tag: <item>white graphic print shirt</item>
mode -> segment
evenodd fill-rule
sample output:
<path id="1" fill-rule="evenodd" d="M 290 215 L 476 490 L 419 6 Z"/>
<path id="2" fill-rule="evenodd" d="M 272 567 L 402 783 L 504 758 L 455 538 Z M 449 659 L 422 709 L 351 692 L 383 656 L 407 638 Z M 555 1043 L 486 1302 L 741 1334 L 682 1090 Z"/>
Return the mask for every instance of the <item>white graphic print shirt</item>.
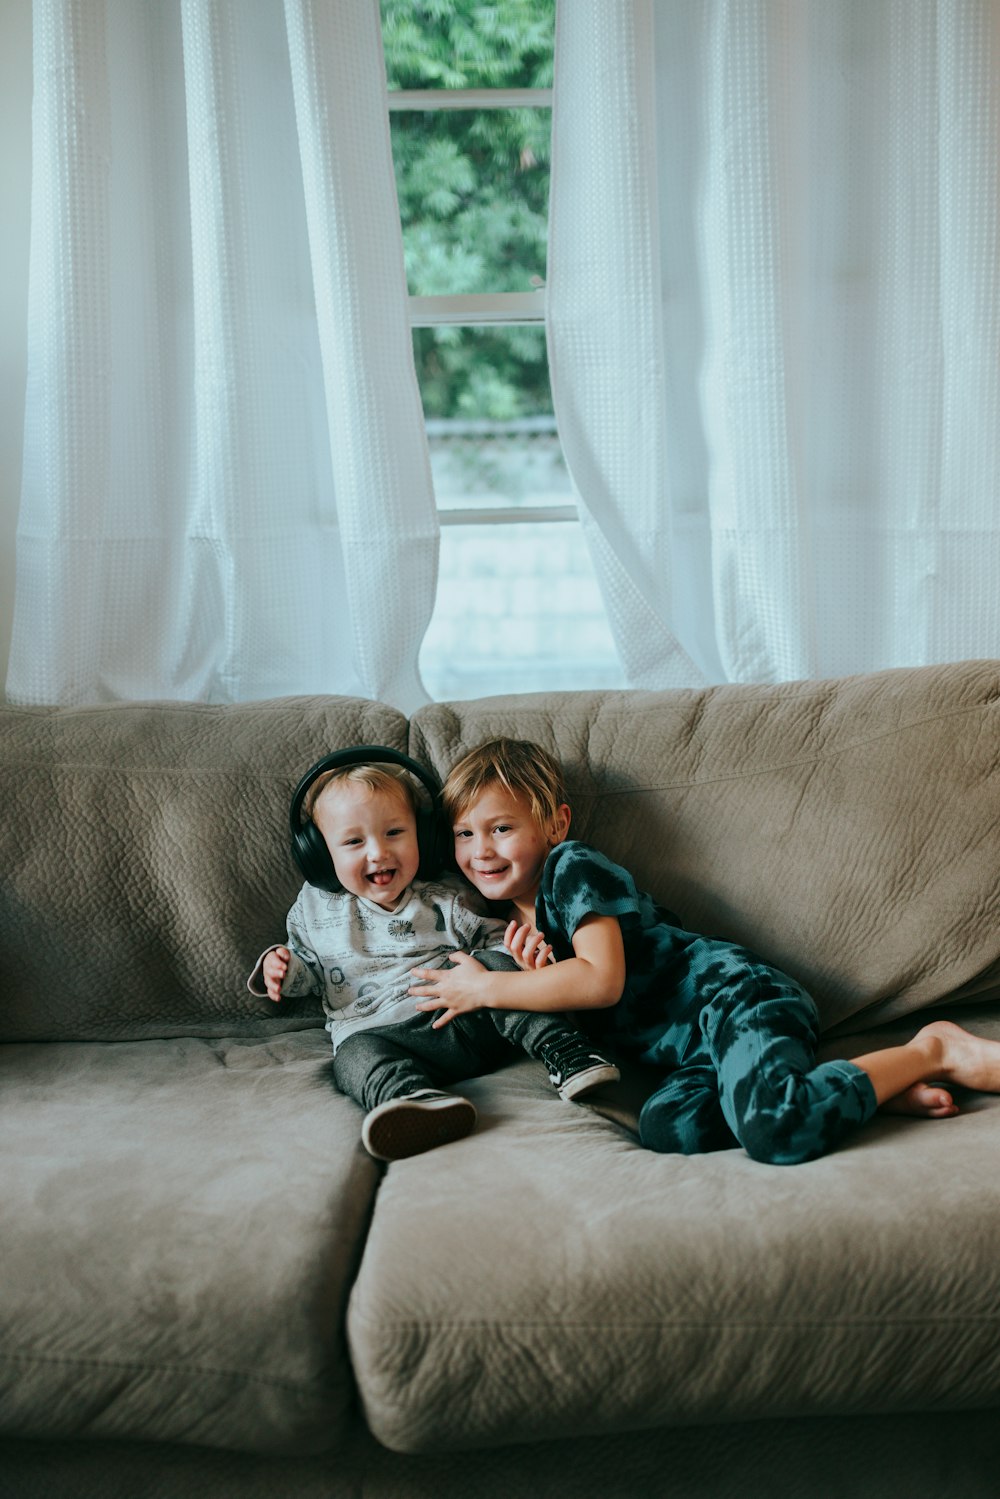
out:
<path id="1" fill-rule="evenodd" d="M 476 907 L 477 895 L 467 887 L 446 878 L 440 881 L 414 881 L 392 911 L 345 891 L 329 893 L 307 883 L 302 888 L 287 918 L 288 946 L 292 956 L 282 987 L 283 998 L 314 994 L 321 998 L 334 1050 L 352 1033 L 368 1026 L 392 1024 L 416 1016 L 415 997 L 409 994 L 412 967 L 442 967 L 456 948 L 467 953 L 479 949 L 503 949 L 504 921 L 483 915 Z M 266 995 L 262 973 L 264 952 L 247 982 L 252 993 Z"/>

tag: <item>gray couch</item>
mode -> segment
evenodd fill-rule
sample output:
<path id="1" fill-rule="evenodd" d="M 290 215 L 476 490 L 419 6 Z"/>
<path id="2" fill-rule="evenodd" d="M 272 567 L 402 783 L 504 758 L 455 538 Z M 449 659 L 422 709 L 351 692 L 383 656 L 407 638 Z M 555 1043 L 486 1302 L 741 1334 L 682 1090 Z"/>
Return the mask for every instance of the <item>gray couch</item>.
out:
<path id="1" fill-rule="evenodd" d="M 809 984 L 824 1010 L 827 1054 L 847 1055 L 913 1031 L 913 1011 L 944 1003 L 974 1029 L 1000 1037 L 1000 662 L 973 662 L 822 682 L 684 692 L 523 696 L 427 707 L 412 718 L 359 699 L 299 698 L 229 707 L 133 704 L 70 710 L 0 709 L 2 820 L 0 1122 L 0 1495 L 26 1499 L 204 1496 L 246 1499 L 509 1499 L 510 1495 L 639 1496 L 997 1494 L 1000 1435 L 1000 1098 L 971 1096 L 959 1118 L 937 1122 L 881 1117 L 848 1147 L 806 1167 L 764 1167 L 737 1150 L 696 1159 L 642 1151 L 629 1128 L 648 1080 L 631 1073 L 589 1108 L 561 1102 L 529 1060 L 469 1083 L 481 1120 L 473 1137 L 384 1169 L 362 1151 L 359 1109 L 334 1089 L 321 1013 L 306 1000 L 273 1007 L 244 988 L 254 957 L 280 934 L 298 881 L 286 850 L 287 802 L 299 773 L 327 750 L 369 741 L 405 749 L 441 773 L 484 736 L 505 731 L 541 740 L 566 762 L 578 835 L 600 845 L 691 925 L 747 943 Z"/>

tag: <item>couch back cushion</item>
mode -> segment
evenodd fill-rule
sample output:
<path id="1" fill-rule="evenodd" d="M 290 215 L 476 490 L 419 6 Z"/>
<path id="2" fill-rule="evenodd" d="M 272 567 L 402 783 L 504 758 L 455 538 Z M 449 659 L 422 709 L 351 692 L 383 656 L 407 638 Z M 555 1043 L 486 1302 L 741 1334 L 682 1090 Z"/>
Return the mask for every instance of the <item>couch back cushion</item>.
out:
<path id="1" fill-rule="evenodd" d="M 318 1002 L 294 1001 L 275 1006 L 248 993 L 245 980 L 262 948 L 285 937 L 285 915 L 301 882 L 288 850 L 288 806 L 298 777 L 331 750 L 368 743 L 406 749 L 406 720 L 394 710 L 361 699 L 297 697 L 243 705 L 135 704 L 76 709 L 0 709 L 0 768 L 4 813 L 0 828 L 0 972 L 2 976 L 0 1040 L 125 1039 L 180 1035 L 241 1035 L 323 1024 Z"/>
<path id="2" fill-rule="evenodd" d="M 423 707 L 412 720 L 410 751 L 445 774 L 468 749 L 498 734 L 534 739 L 561 758 L 573 809 L 572 835 L 592 843 L 633 871 L 638 882 L 694 929 L 743 943 L 803 981 L 816 994 L 827 1029 L 861 1014 L 871 1024 L 948 997 L 1000 994 L 1000 661 L 899 670 L 835 680 L 662 692 L 527 695 Z"/>

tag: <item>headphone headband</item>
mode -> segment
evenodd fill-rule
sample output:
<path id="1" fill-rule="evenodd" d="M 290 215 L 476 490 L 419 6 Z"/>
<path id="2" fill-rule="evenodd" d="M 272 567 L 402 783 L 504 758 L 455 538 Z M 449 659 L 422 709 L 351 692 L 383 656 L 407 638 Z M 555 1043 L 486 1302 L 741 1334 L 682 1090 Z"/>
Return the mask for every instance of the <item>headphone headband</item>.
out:
<path id="1" fill-rule="evenodd" d="M 356 765 L 389 764 L 403 768 L 419 781 L 430 797 L 430 809 L 418 811 L 418 838 L 421 849 L 421 875 L 426 878 L 434 878 L 446 860 L 445 831 L 438 780 L 427 769 L 402 752 L 381 745 L 360 745 L 333 752 L 314 764 L 299 781 L 290 803 L 289 822 L 292 854 L 302 874 L 311 883 L 330 890 L 340 889 L 325 842 L 311 819 L 303 821 L 302 810 L 308 792 L 318 779 L 328 772 Z"/>

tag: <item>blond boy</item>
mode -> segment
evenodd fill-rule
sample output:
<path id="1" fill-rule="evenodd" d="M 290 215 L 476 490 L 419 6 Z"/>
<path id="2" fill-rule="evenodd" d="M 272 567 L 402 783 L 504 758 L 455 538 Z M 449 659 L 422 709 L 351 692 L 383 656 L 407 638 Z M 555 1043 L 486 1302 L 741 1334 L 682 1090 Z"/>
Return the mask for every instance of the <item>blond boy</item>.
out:
<path id="1" fill-rule="evenodd" d="M 944 1119 L 958 1112 L 949 1084 L 1000 1092 L 1000 1043 L 983 1040 L 944 1020 L 925 1025 L 910 1042 L 848 1060 L 815 1061 L 819 1027 L 815 1002 L 797 982 L 742 948 L 694 934 L 637 888 L 628 872 L 587 845 L 567 839 L 571 816 L 559 765 L 542 747 L 526 741 L 497 738 L 462 758 L 446 780 L 442 798 L 454 829 L 457 866 L 477 891 L 508 908 L 507 946 L 530 972 L 488 973 L 458 954 L 453 970 L 433 974 L 417 968 L 419 1010 L 441 1012 L 434 1024 L 441 1028 L 481 1008 L 496 1012 L 511 1006 L 543 1012 L 580 1012 L 590 1034 L 660 1071 L 662 1080 L 639 1114 L 639 1139 L 652 1150 L 690 1154 L 742 1145 L 755 1159 L 780 1165 L 810 1160 L 832 1150 L 885 1104 L 897 1111 Z"/>

